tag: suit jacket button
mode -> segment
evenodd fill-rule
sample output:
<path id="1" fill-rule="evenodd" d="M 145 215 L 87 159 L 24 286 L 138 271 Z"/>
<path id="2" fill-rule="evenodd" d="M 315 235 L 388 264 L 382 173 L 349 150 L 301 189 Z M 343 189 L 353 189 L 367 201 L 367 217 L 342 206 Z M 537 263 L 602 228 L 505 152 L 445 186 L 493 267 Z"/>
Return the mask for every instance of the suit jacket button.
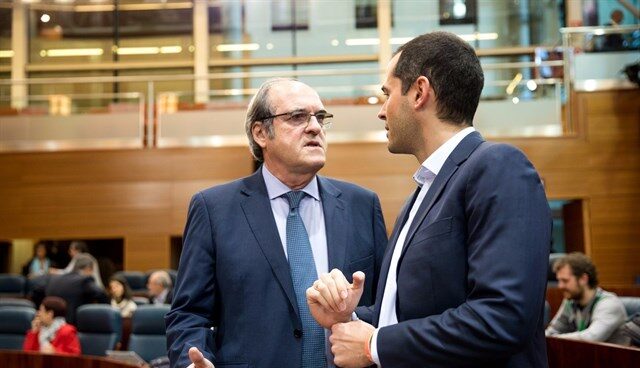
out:
<path id="1" fill-rule="evenodd" d="M 303 334 L 302 330 L 298 329 L 295 329 L 293 333 L 295 338 L 301 338 Z"/>

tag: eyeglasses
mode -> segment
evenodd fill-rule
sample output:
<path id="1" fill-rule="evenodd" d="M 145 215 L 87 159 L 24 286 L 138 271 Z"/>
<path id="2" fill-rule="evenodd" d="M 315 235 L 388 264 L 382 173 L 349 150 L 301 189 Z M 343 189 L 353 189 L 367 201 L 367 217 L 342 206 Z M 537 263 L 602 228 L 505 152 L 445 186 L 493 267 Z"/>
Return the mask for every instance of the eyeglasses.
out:
<path id="1" fill-rule="evenodd" d="M 331 119 L 334 117 L 333 114 L 328 113 L 324 111 L 321 111 L 314 114 L 303 110 L 298 110 L 300 111 L 296 111 L 273 115 L 265 117 L 261 120 L 271 119 L 272 118 L 281 117 L 290 124 L 296 127 L 304 125 L 306 127 L 310 121 L 312 116 L 314 116 L 320 126 L 324 129 L 329 129 L 332 123 Z"/>

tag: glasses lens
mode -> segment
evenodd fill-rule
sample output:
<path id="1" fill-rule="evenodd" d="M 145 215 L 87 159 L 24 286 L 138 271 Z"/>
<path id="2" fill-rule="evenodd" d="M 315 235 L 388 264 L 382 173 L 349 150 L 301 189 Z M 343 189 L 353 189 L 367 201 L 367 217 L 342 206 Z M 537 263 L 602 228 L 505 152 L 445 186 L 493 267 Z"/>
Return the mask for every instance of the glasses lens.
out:
<path id="1" fill-rule="evenodd" d="M 292 122 L 296 125 L 306 124 L 309 119 L 310 115 L 309 113 L 305 112 L 293 112 L 295 113 L 291 113 L 291 122 Z"/>

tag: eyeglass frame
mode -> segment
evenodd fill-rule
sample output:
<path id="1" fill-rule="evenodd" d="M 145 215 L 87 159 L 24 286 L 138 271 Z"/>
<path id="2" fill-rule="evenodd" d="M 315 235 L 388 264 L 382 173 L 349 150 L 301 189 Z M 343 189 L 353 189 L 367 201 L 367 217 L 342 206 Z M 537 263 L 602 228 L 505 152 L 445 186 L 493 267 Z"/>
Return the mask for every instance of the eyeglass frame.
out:
<path id="1" fill-rule="evenodd" d="M 309 125 L 312 116 L 315 117 L 322 129 L 329 129 L 333 123 L 329 120 L 327 123 L 323 124 L 318 121 L 317 114 L 321 114 L 325 115 L 323 119 L 330 119 L 334 117 L 334 115 L 323 110 L 319 111 L 315 113 L 311 113 L 305 110 L 295 110 L 289 112 L 278 114 L 273 115 L 262 118 L 260 121 L 271 119 L 288 115 L 290 115 L 290 117 L 284 121 L 288 122 L 292 120 L 293 114 L 298 113 L 305 113 L 308 117 L 306 122 L 304 125 L 305 129 Z M 303 126 L 302 122 L 301 124 L 295 125 L 296 127 Z"/>

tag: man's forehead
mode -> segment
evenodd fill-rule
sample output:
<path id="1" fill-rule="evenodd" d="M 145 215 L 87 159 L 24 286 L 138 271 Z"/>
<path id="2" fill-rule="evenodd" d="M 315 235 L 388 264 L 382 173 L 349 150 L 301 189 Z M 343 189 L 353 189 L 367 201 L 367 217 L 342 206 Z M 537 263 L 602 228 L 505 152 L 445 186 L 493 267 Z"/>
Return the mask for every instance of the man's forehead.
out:
<path id="1" fill-rule="evenodd" d="M 279 84 L 273 89 L 270 97 L 271 103 L 275 106 L 285 106 L 291 109 L 305 109 L 309 106 L 321 107 L 323 106 L 319 96 L 315 90 L 303 83 L 291 81 L 287 81 L 287 82 Z"/>

